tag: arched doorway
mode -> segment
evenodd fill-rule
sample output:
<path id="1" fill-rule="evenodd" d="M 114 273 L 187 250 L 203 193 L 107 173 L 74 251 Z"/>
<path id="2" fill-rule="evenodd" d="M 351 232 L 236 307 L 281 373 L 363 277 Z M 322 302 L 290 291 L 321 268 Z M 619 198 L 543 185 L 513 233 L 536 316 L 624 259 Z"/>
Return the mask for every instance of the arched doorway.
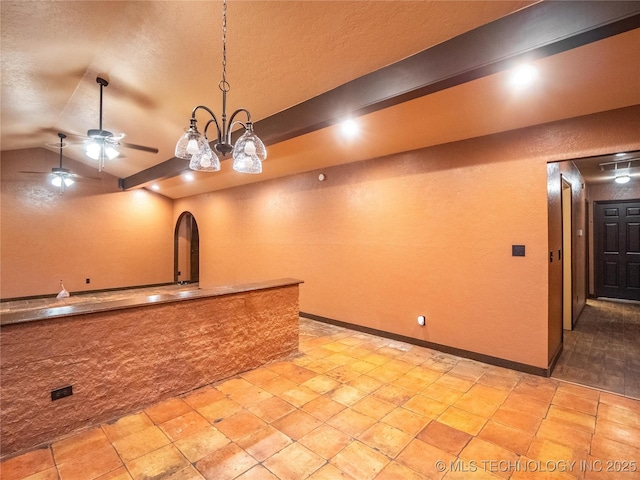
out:
<path id="1" fill-rule="evenodd" d="M 199 281 L 199 234 L 197 224 L 193 215 L 189 212 L 183 212 L 178 219 L 175 229 L 174 236 L 174 282 L 179 283 L 194 283 Z"/>

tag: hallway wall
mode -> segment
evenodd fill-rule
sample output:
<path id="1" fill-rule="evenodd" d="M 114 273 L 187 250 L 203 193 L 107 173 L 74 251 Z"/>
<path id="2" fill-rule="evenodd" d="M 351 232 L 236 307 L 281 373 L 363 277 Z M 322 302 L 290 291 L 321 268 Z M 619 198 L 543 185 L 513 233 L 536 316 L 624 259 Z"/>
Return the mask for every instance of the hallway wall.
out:
<path id="1" fill-rule="evenodd" d="M 548 315 L 547 162 L 613 151 L 638 141 L 638 108 L 622 110 L 414 151 L 323 170 L 327 180 L 318 182 L 318 171 L 175 201 L 174 222 L 185 209 L 194 214 L 201 230 L 201 286 L 211 286 L 281 277 L 295 277 L 306 281 L 301 287 L 301 311 L 543 368 L 548 367 Z M 527 257 L 511 257 L 511 245 L 525 244 Z M 417 315 L 427 316 L 427 327 L 417 326 Z"/>
<path id="2" fill-rule="evenodd" d="M 64 165 L 75 173 L 101 179 L 77 181 L 61 195 L 56 187 L 51 186 L 46 175 L 24 174 L 19 171 L 35 171 L 48 172 L 59 163 L 59 155 L 43 148 L 25 150 L 3 151 L 1 165 L 1 225 L 2 265 L 0 281 L 0 295 L 1 299 L 39 295 L 54 294 L 60 291 L 60 279 L 68 291 L 74 292 L 173 282 L 173 245 L 172 200 L 145 190 L 122 192 L 117 185 L 117 178 L 65 157 Z"/>

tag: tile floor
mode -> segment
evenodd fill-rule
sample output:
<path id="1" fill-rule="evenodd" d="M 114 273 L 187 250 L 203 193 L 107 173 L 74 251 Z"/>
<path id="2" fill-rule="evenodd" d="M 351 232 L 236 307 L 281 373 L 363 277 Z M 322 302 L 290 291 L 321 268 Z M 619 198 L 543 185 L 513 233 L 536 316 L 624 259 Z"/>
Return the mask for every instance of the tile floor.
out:
<path id="1" fill-rule="evenodd" d="M 190 393 L 163 401 L 149 408 L 56 441 L 50 445 L 1 462 L 0 475 L 3 480 L 94 479 L 106 480 L 277 479 L 287 480 L 314 479 L 491 479 L 640 479 L 640 401 L 556 380 L 533 376 L 467 360 L 418 347 L 301 318 L 300 353 L 290 359 L 273 363 Z"/>
<path id="2" fill-rule="evenodd" d="M 563 352 L 553 372 L 553 377 L 618 393 L 631 397 L 640 398 L 640 303 L 632 303 L 589 299 L 573 331 L 564 331 Z"/>

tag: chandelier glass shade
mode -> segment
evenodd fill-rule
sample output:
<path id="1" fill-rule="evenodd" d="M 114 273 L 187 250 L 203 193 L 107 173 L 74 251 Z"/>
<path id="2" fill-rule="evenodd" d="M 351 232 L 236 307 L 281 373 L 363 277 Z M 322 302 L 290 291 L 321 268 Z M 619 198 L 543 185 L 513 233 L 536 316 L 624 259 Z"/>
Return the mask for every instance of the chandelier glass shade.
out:
<path id="1" fill-rule="evenodd" d="M 231 153 L 234 160 L 233 169 L 242 173 L 262 173 L 262 163 L 267 157 L 266 149 L 263 143 L 254 133 L 250 112 L 242 107 L 234 111 L 227 121 L 226 102 L 226 96 L 231 87 L 226 79 L 226 0 L 223 0 L 223 35 L 222 78 L 218 86 L 222 93 L 222 113 L 219 121 L 217 116 L 207 106 L 199 105 L 192 110 L 190 125 L 179 139 L 175 149 L 175 157 L 189 161 L 189 168 L 193 170 L 208 171 L 220 171 L 220 159 L 219 154 L 223 157 Z M 204 110 L 210 117 L 202 133 L 198 132 L 196 114 L 200 110 Z M 207 138 L 207 130 L 211 124 L 215 124 L 217 136 L 212 149 Z M 246 130 L 238 139 L 234 145 L 232 141 L 232 131 L 236 125 L 241 125 Z M 240 114 L 244 114 L 247 122 L 242 122 L 234 119 Z"/>

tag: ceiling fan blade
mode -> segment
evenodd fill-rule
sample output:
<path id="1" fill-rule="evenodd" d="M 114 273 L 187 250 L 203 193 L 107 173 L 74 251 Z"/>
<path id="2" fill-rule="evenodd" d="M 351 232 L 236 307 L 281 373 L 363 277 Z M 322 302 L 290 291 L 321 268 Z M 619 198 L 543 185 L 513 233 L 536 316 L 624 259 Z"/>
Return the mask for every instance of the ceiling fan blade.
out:
<path id="1" fill-rule="evenodd" d="M 124 142 L 118 142 L 121 146 L 129 148 L 147 152 L 154 153 L 158 153 L 159 150 L 156 148 L 138 145 Z"/>
<path id="2" fill-rule="evenodd" d="M 43 175 L 47 175 L 51 174 L 51 172 L 47 172 L 31 171 L 19 171 L 19 173 L 34 174 Z"/>

